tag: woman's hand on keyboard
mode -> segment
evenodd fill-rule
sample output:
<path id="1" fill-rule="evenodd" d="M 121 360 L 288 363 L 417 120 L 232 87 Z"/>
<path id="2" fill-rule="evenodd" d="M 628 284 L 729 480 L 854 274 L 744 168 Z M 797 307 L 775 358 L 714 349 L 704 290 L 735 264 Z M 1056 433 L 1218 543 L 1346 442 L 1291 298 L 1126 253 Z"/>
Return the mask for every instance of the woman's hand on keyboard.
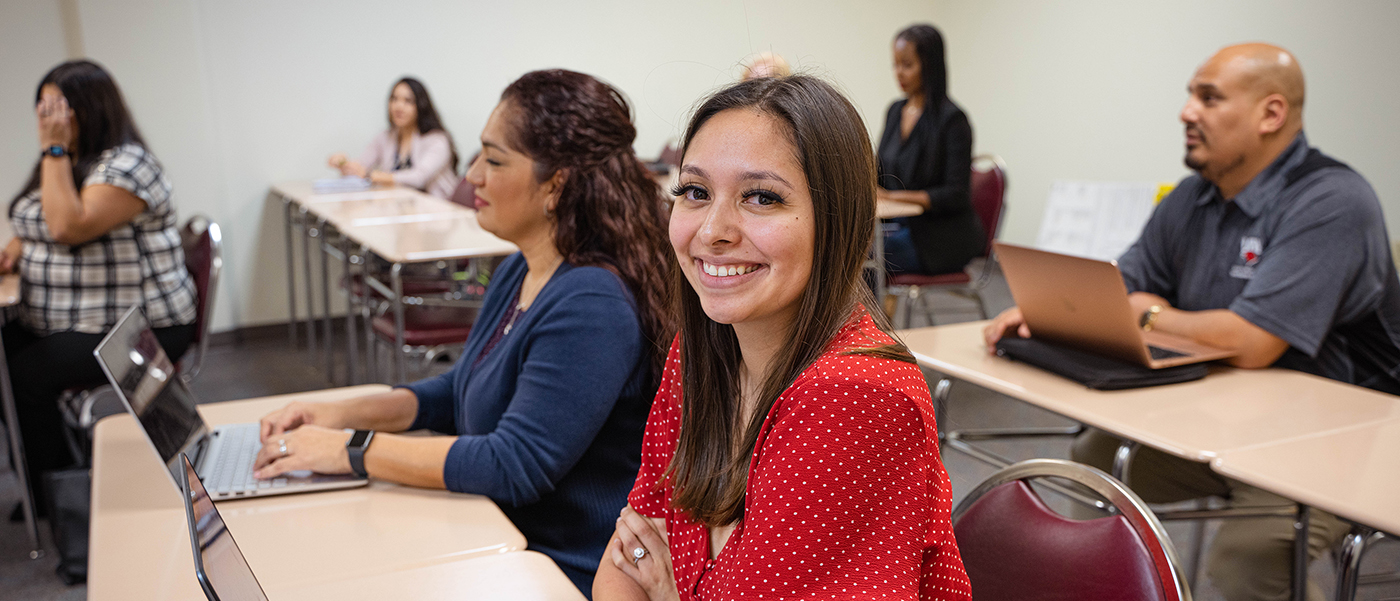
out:
<path id="1" fill-rule="evenodd" d="M 330 428 L 343 428 L 340 408 L 338 403 L 314 403 L 294 402 L 265 416 L 260 421 L 260 441 L 265 445 L 276 437 L 305 425 L 315 425 Z"/>
<path id="2" fill-rule="evenodd" d="M 346 445 L 352 433 L 344 430 L 327 428 L 319 425 L 303 425 L 293 430 L 284 432 L 265 442 L 254 463 L 255 477 L 262 479 L 271 478 L 290 471 L 308 470 L 323 474 L 342 474 L 351 472 Z"/>

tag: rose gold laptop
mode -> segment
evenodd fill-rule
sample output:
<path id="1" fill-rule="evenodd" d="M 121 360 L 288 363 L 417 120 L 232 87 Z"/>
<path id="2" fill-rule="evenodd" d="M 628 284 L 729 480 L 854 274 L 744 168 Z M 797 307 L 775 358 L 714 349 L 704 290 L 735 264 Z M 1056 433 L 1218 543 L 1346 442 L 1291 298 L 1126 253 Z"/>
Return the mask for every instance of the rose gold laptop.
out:
<path id="1" fill-rule="evenodd" d="M 1078 257 L 996 242 L 995 250 L 1013 297 L 1034 337 L 1058 344 L 1157 369 L 1232 357 L 1239 353 L 1207 346 L 1184 338 L 1156 331 L 1144 332 L 1138 324 L 1139 319 L 1130 306 L 1126 287 L 1116 263 Z"/>

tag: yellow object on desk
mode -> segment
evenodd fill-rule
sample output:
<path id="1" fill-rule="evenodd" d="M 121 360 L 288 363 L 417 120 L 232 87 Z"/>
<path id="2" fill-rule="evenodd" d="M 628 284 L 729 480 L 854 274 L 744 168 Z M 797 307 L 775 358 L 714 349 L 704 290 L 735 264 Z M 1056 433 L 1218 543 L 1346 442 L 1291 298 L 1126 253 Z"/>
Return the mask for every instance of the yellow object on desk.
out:
<path id="1" fill-rule="evenodd" d="M 1154 205 L 1159 204 L 1175 188 L 1175 184 L 1167 183 L 1162 183 L 1158 185 L 1156 195 L 1154 201 Z"/>

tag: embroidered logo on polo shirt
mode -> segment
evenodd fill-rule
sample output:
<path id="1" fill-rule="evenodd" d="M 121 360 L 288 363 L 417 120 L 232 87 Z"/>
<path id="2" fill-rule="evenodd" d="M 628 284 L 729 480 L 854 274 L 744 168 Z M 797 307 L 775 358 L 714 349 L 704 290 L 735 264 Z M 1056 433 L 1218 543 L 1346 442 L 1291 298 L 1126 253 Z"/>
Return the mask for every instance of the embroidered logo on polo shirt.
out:
<path id="1" fill-rule="evenodd" d="M 1240 259 L 1245 264 L 1232 266 L 1229 272 L 1230 276 L 1239 279 L 1252 279 L 1254 267 L 1262 257 L 1262 242 L 1259 237 L 1249 236 L 1243 236 L 1240 242 Z"/>
<path id="2" fill-rule="evenodd" d="M 1241 237 L 1241 246 L 1240 257 L 1248 267 L 1257 264 L 1262 254 L 1262 241 L 1257 237 L 1249 236 Z"/>

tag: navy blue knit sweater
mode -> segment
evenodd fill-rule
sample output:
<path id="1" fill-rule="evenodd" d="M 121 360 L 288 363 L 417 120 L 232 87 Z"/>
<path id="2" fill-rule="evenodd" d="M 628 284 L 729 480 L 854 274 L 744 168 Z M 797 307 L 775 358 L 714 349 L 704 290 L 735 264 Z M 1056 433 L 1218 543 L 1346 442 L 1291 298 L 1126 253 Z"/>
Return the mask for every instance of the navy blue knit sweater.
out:
<path id="1" fill-rule="evenodd" d="M 482 349 L 508 313 L 528 269 L 522 255 L 516 253 L 496 269 L 481 312 L 467 340 L 464 353 L 451 372 L 405 386 L 418 396 L 418 414 L 411 429 L 425 428 L 458 436 L 446 459 L 443 476 L 448 490 L 490 496 L 528 539 L 529 548 L 550 556 L 586 595 L 591 595 L 592 578 L 639 469 L 642 434 L 655 390 L 650 369 L 651 345 L 645 340 L 633 298 L 619 277 L 602 268 L 562 265 L 494 348 L 481 358 Z"/>

